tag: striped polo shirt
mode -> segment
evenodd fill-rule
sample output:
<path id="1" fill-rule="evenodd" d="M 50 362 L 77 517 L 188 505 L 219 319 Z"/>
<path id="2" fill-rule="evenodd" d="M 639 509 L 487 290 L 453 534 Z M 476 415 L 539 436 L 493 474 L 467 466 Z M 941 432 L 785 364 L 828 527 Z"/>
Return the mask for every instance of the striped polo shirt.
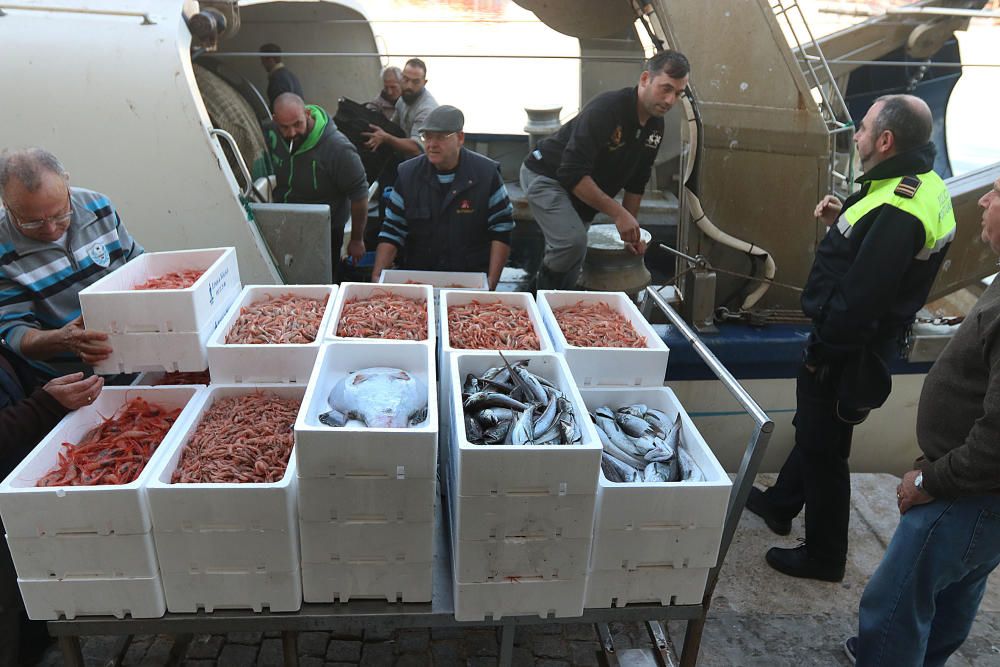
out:
<path id="1" fill-rule="evenodd" d="M 102 194 L 81 188 L 70 188 L 73 215 L 63 243 L 40 242 L 24 236 L 9 219 L 4 209 L 0 208 L 0 338 L 6 346 L 19 354 L 21 339 L 28 328 L 48 330 L 60 328 L 80 315 L 79 292 L 143 252 L 143 248 L 130 236 L 110 200 Z"/>

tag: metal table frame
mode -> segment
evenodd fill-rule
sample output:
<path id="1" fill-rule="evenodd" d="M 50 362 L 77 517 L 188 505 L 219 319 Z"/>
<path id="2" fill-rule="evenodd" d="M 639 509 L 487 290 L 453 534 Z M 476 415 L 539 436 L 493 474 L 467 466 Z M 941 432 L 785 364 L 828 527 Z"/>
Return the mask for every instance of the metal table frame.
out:
<path id="1" fill-rule="evenodd" d="M 329 631 L 360 625 L 382 629 L 450 627 L 501 627 L 499 666 L 511 665 L 516 628 L 520 626 L 557 623 L 593 623 L 687 620 L 686 634 L 680 657 L 682 666 L 693 667 L 696 663 L 707 615 L 725 556 L 731 544 L 741 514 L 767 446 L 774 424 L 675 310 L 653 288 L 647 288 L 646 298 L 660 308 L 750 416 L 755 424 L 730 494 L 717 565 L 711 569 L 701 604 L 665 606 L 653 604 L 638 604 L 606 609 L 585 609 L 582 616 L 567 618 L 543 618 L 535 616 L 517 616 L 479 622 L 457 622 L 454 617 L 451 565 L 446 531 L 448 522 L 439 514 L 437 524 L 432 603 L 392 603 L 374 600 L 357 600 L 341 604 L 304 604 L 299 612 L 281 613 L 224 610 L 211 613 L 181 614 L 169 613 L 158 619 L 90 617 L 48 622 L 49 634 L 57 636 L 67 667 L 83 667 L 79 636 L 91 635 L 169 634 L 183 636 L 208 633 L 281 631 L 286 665 L 297 665 L 297 633 L 307 631 Z M 605 632 L 600 635 L 606 651 L 613 649 Z M 654 622 L 650 626 L 655 637 L 659 624 Z M 668 659 L 659 638 L 662 659 Z"/>

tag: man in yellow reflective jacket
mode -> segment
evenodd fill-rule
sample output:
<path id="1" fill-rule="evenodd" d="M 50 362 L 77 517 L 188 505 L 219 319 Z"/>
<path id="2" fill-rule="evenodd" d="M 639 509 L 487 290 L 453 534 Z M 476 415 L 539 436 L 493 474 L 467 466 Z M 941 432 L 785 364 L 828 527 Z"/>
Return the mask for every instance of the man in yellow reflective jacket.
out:
<path id="1" fill-rule="evenodd" d="M 774 486 L 764 492 L 753 488 L 747 506 L 777 534 L 788 535 L 792 519 L 805 507 L 805 543 L 795 548 L 771 548 L 765 557 L 770 566 L 787 575 L 831 581 L 842 581 L 846 562 L 850 499 L 849 456 L 853 427 L 887 399 L 892 384 L 887 364 L 897 357 L 901 342 L 917 311 L 923 306 L 955 232 L 950 196 L 941 178 L 932 169 L 936 149 L 930 139 L 933 118 L 925 102 L 908 94 L 878 97 L 856 129 L 855 142 L 864 170 L 860 189 L 842 203 L 830 194 L 816 206 L 815 216 L 830 228 L 819 246 L 802 298 L 803 310 L 814 322 L 798 377 L 795 444 Z"/>

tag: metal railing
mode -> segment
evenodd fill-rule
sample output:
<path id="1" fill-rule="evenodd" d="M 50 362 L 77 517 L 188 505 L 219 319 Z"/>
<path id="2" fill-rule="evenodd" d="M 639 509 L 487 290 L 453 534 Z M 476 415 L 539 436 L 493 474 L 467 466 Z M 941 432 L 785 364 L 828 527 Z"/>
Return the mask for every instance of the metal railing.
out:
<path id="1" fill-rule="evenodd" d="M 695 667 L 704 626 L 721 569 L 732 541 L 752 486 L 764 456 L 775 424 L 679 314 L 653 287 L 647 287 L 645 298 L 658 307 L 682 336 L 687 340 L 698 355 L 753 420 L 754 426 L 733 484 L 729 499 L 717 564 L 710 570 L 703 599 L 701 616 L 688 622 L 681 657 L 681 667 Z"/>

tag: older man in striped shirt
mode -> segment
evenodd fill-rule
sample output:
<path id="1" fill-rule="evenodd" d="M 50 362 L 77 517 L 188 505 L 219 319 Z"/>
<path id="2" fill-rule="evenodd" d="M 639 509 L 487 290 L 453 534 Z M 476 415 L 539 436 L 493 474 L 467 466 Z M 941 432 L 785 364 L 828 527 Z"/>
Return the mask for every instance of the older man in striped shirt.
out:
<path id="1" fill-rule="evenodd" d="M 390 267 L 402 252 L 399 263 L 402 268 L 420 270 L 486 272 L 490 289 L 495 289 L 510 252 L 511 235 L 514 228 L 513 210 L 496 161 L 464 148 L 464 115 L 456 108 L 445 104 L 431 112 L 421 131 L 426 153 L 401 164 L 394 189 L 389 196 L 376 254 L 372 280 L 377 281 L 383 269 Z"/>
<path id="2" fill-rule="evenodd" d="M 33 148 L 0 155 L 0 198 L 3 206 L 0 210 L 0 338 L 3 344 L 22 357 L 35 362 L 81 361 L 92 366 L 111 354 L 105 333 L 85 330 L 81 319 L 78 292 L 142 253 L 143 249 L 129 234 L 108 198 L 94 191 L 70 187 L 67 173 L 57 158 L 45 149 Z M 46 372 L 52 368 L 37 364 Z"/>

